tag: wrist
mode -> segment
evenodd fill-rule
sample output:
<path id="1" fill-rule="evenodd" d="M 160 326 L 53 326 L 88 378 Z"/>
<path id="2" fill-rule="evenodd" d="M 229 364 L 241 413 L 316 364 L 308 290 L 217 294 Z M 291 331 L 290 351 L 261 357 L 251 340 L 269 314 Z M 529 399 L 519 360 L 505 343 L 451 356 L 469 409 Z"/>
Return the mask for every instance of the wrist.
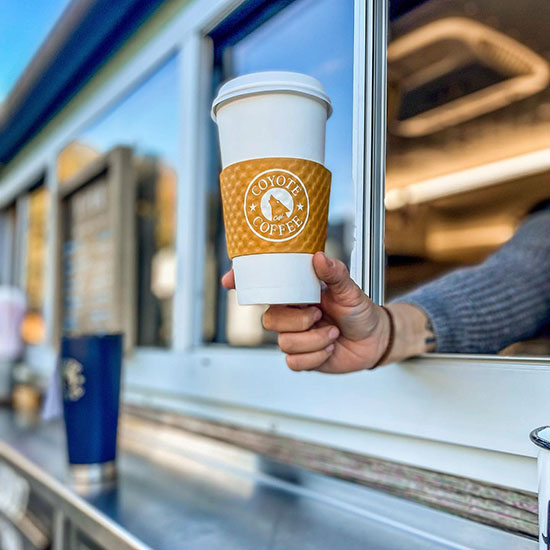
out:
<path id="1" fill-rule="evenodd" d="M 433 343 L 433 333 L 428 330 L 429 323 L 429 319 L 427 315 L 423 310 L 416 306 L 405 302 L 396 302 L 388 306 L 393 316 L 395 324 L 395 340 L 392 351 L 387 362 L 394 362 L 402 360 L 424 353 L 434 350 L 435 346 Z"/>

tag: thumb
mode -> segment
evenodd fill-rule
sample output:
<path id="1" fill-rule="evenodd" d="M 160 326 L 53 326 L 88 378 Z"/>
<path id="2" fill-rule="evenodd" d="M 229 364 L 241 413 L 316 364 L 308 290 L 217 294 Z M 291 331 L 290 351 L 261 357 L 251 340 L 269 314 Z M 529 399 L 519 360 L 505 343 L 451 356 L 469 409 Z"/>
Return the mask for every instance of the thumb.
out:
<path id="1" fill-rule="evenodd" d="M 333 296 L 355 301 L 360 301 L 364 296 L 361 290 L 352 279 L 347 268 L 343 262 L 329 258 L 322 252 L 317 252 L 313 258 L 313 265 L 316 273 L 320 280 L 326 283 Z"/>

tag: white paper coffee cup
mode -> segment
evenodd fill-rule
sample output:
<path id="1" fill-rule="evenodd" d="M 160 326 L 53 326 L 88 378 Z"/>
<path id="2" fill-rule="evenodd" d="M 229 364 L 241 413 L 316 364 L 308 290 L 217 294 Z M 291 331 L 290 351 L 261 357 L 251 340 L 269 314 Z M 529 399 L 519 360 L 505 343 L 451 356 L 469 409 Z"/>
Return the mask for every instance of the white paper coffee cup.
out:
<path id="1" fill-rule="evenodd" d="M 331 102 L 320 82 L 311 76 L 290 72 L 261 72 L 235 78 L 222 86 L 212 106 L 212 117 L 218 126 L 222 165 L 224 169 L 233 164 L 253 159 L 276 158 L 304 159 L 324 165 L 325 139 L 326 122 L 332 111 Z M 320 302 L 320 285 L 312 265 L 312 253 L 270 253 L 241 255 L 232 258 L 239 304 L 285 304 L 316 303 Z"/>
<path id="2" fill-rule="evenodd" d="M 539 450 L 537 459 L 538 481 L 538 500 L 539 522 L 539 550 L 547 550 L 550 546 L 550 426 L 543 426 L 532 431 L 530 435 L 532 442 L 536 444 Z"/>

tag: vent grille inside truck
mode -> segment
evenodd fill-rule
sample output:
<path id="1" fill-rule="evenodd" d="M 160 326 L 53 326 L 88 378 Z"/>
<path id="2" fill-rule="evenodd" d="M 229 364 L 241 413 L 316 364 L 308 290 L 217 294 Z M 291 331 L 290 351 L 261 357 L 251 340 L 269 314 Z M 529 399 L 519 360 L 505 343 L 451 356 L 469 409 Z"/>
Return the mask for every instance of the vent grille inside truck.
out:
<path id="1" fill-rule="evenodd" d="M 535 52 L 514 39 L 478 22 L 464 18 L 451 17 L 430 23 L 391 42 L 388 48 L 388 69 L 390 81 L 390 90 L 397 89 L 398 106 L 391 109 L 394 118 L 390 120 L 390 130 L 395 134 L 410 137 L 423 136 L 477 117 L 534 94 L 545 88 L 549 80 L 549 68 L 547 62 Z"/>

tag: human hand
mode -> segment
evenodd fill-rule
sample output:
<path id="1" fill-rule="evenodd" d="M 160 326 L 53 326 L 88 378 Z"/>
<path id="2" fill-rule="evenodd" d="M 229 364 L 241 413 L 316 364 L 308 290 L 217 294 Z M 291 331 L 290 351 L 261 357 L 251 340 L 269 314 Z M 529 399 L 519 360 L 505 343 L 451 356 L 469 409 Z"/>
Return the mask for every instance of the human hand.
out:
<path id="1" fill-rule="evenodd" d="M 353 372 L 374 367 L 384 353 L 389 341 L 390 325 L 388 315 L 367 296 L 352 280 L 346 267 L 341 261 L 329 259 L 323 252 L 317 252 L 313 258 L 313 265 L 318 278 L 324 282 L 320 305 L 305 306 L 288 306 L 276 305 L 270 306 L 263 316 L 263 326 L 268 330 L 279 332 L 278 343 L 282 351 L 286 353 L 286 362 L 291 369 L 296 371 L 311 370 L 336 374 Z M 235 287 L 233 270 L 222 277 L 222 285 L 229 289 Z"/>

